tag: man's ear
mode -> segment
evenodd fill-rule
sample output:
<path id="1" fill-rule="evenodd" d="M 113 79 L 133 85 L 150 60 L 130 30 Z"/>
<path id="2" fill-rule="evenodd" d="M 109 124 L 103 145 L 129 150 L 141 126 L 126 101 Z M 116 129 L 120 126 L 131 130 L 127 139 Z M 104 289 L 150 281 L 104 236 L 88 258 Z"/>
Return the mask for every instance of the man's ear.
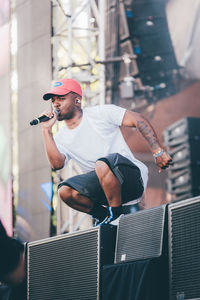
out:
<path id="1" fill-rule="evenodd" d="M 81 100 L 77 98 L 76 99 L 76 103 L 79 104 L 81 103 Z"/>

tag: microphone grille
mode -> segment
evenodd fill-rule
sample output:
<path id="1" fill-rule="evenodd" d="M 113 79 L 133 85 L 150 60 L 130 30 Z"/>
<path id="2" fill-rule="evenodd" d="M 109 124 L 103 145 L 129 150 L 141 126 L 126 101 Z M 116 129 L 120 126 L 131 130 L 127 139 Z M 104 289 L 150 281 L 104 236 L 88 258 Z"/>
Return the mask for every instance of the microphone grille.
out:
<path id="1" fill-rule="evenodd" d="M 59 113 L 56 109 L 53 109 L 53 112 L 56 113 L 57 116 Z"/>

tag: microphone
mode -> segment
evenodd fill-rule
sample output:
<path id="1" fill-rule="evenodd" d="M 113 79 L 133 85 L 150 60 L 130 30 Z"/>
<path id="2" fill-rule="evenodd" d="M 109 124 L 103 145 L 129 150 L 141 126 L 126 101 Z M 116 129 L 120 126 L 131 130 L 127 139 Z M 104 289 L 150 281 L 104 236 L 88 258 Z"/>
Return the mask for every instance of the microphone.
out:
<path id="1" fill-rule="evenodd" d="M 52 118 L 50 118 L 45 115 L 43 115 L 39 117 L 32 120 L 30 123 L 31 127 L 32 125 L 36 125 L 42 122 L 45 122 L 51 119 Z"/>
<path id="2" fill-rule="evenodd" d="M 32 120 L 30 123 L 31 127 L 32 125 L 36 125 L 42 122 L 45 122 L 51 119 L 52 118 L 50 118 L 45 115 L 43 115 L 39 117 Z M 53 111 L 57 116 L 59 114 L 59 110 L 58 112 L 54 107 Z"/>

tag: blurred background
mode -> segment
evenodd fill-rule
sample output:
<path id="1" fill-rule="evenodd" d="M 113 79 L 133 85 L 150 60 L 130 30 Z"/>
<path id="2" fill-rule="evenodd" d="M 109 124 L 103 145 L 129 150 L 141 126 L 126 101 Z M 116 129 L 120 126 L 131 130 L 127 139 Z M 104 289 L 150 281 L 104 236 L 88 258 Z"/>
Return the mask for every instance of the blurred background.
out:
<path id="1" fill-rule="evenodd" d="M 174 166 L 169 170 L 159 174 L 147 145 L 135 130 L 122 128 L 124 136 L 135 155 L 149 166 L 149 180 L 148 187 L 141 204 L 141 209 L 157 206 L 165 203 L 182 200 L 200 194 L 200 150 L 199 146 L 200 110 L 200 58 L 199 54 L 200 44 L 200 0 L 72 0 L 0 0 L 0 87 L 1 95 L 0 140 L 0 217 L 9 235 L 13 235 L 21 241 L 32 241 L 62 233 L 85 229 L 93 225 L 90 218 L 69 208 L 58 200 L 56 185 L 62 180 L 79 173 L 79 167 L 73 163 L 61 171 L 53 172 L 48 163 L 44 149 L 40 126 L 30 127 L 29 122 L 43 111 L 50 107 L 50 103 L 43 101 L 42 96 L 50 87 L 53 80 L 69 76 L 80 82 L 83 90 L 83 106 L 111 103 L 142 113 L 151 122 L 159 137 L 174 159 Z M 58 129 L 56 124 L 54 132 Z"/>

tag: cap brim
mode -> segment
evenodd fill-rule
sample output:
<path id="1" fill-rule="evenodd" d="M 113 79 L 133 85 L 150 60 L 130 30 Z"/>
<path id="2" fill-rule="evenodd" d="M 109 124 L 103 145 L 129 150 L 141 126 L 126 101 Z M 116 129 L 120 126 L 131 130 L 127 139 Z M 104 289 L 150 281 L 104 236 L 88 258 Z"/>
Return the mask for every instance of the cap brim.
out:
<path id="1" fill-rule="evenodd" d="M 45 100 L 49 100 L 50 99 L 54 96 L 60 96 L 67 95 L 70 91 L 71 90 L 64 89 L 58 88 L 60 89 L 55 88 L 53 89 L 52 89 L 47 93 L 43 95 L 43 99 Z"/>
<path id="2" fill-rule="evenodd" d="M 49 100 L 50 99 L 54 96 L 56 96 L 56 94 L 52 94 L 48 93 L 44 95 L 43 96 L 44 101 L 45 100 Z"/>

